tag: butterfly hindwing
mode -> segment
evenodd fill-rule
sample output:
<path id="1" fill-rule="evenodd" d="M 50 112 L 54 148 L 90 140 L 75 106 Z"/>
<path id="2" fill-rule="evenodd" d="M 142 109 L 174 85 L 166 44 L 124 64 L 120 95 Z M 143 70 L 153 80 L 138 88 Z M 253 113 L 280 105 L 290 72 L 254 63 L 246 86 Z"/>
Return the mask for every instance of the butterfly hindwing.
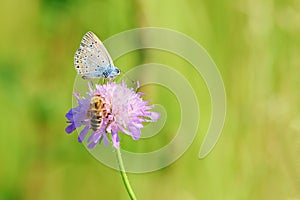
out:
<path id="1" fill-rule="evenodd" d="M 103 77 L 103 73 L 108 67 L 113 66 L 113 62 L 104 46 L 94 33 L 90 32 L 87 32 L 83 37 L 81 41 L 79 49 L 76 52 L 74 58 L 74 62 L 75 68 L 78 74 L 82 76 L 82 78 L 86 79 L 89 78 L 94 78 Z"/>

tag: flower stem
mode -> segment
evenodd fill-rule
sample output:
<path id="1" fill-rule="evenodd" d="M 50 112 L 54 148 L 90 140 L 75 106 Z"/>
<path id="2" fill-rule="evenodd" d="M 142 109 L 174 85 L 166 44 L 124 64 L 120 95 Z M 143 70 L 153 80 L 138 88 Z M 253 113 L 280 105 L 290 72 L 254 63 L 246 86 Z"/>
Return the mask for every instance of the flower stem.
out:
<path id="1" fill-rule="evenodd" d="M 120 149 L 121 148 L 117 148 L 116 151 L 118 164 L 119 166 L 119 170 L 125 187 L 131 200 L 136 200 L 135 194 L 134 193 L 131 187 L 127 176 L 125 170 L 121 154 Z"/>

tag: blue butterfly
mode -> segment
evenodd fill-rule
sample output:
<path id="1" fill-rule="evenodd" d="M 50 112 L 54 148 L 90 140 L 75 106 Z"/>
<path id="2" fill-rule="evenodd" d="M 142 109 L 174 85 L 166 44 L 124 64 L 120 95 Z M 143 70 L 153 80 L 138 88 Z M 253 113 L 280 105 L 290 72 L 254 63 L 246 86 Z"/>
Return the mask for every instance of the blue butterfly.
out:
<path id="1" fill-rule="evenodd" d="M 114 65 L 112 60 L 109 54 L 103 44 L 93 32 L 87 32 L 83 37 L 79 48 L 76 52 L 74 58 L 74 62 L 75 68 L 77 72 L 83 79 L 100 78 L 100 77 L 105 78 L 109 78 L 111 79 L 115 77 L 120 74 L 120 70 Z"/>

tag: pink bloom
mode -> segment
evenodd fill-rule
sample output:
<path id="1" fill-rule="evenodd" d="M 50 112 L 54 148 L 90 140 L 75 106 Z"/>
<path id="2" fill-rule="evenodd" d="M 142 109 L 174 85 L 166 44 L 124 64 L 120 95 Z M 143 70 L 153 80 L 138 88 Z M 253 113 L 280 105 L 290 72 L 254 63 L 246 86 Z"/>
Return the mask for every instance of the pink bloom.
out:
<path id="1" fill-rule="evenodd" d="M 133 89 L 129 89 L 123 81 L 121 85 L 114 82 L 108 82 L 107 84 L 101 85 L 96 85 L 96 89 L 90 88 L 87 98 L 81 97 L 77 94 L 73 94 L 76 96 L 78 102 L 78 106 L 71 109 L 66 115 L 69 125 L 66 129 L 66 133 L 71 133 L 77 128 L 84 126 L 84 129 L 79 133 L 78 141 L 82 143 L 90 129 L 92 132 L 88 139 L 89 144 L 88 148 L 94 148 L 97 144 L 103 140 L 106 146 L 108 143 L 108 134 L 111 134 L 112 141 L 115 148 L 119 148 L 120 143 L 118 135 L 119 131 L 131 136 L 134 140 L 138 140 L 140 138 L 141 128 L 143 128 L 143 122 L 155 122 L 159 117 L 159 113 L 150 111 L 154 105 L 148 105 L 149 101 L 144 101 L 141 97 L 144 93 L 136 93 Z M 91 101 L 94 96 L 100 96 L 103 101 L 101 101 L 103 105 L 101 111 L 97 113 L 97 118 L 91 118 Z M 97 127 L 95 129 L 95 123 L 99 123 Z"/>

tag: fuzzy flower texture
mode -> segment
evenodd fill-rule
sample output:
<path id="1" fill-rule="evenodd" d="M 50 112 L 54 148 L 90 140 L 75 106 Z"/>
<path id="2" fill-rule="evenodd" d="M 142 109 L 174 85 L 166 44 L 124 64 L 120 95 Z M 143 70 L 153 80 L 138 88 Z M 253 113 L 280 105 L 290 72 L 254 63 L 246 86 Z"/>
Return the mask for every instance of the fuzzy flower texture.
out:
<path id="1" fill-rule="evenodd" d="M 91 129 L 91 134 L 88 139 L 88 148 L 93 148 L 103 140 L 104 144 L 108 146 L 108 135 L 111 134 L 111 139 L 115 148 L 119 148 L 120 142 L 118 133 L 119 131 L 131 136 L 135 140 L 139 140 L 141 131 L 140 130 L 143 126 L 142 122 L 155 122 L 159 117 L 159 113 L 150 111 L 154 105 L 148 105 L 149 101 L 145 101 L 140 97 L 144 94 L 139 92 L 136 93 L 133 89 L 129 89 L 123 81 L 121 85 L 114 82 L 110 82 L 99 86 L 97 83 L 94 90 L 90 85 L 89 90 L 86 98 L 82 97 L 78 94 L 74 94 L 78 102 L 78 106 L 71 109 L 66 115 L 69 124 L 67 128 L 65 129 L 68 134 L 80 127 L 84 126 L 78 137 L 78 142 L 83 142 L 89 131 Z"/>

